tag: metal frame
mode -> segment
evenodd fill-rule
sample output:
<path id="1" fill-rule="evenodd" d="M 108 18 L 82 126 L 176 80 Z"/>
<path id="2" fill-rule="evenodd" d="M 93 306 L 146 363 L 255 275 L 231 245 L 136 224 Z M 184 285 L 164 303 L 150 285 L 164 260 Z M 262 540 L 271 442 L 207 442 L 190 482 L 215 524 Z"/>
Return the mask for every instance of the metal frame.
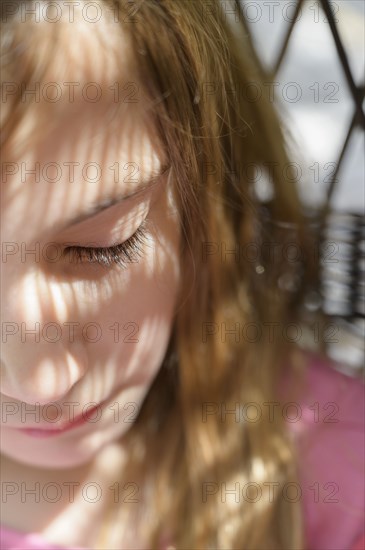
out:
<path id="1" fill-rule="evenodd" d="M 365 294 L 364 290 L 365 258 L 365 217 L 352 212 L 336 212 L 331 207 L 331 199 L 338 183 L 338 174 L 341 168 L 352 136 L 356 127 L 365 131 L 365 115 L 363 105 L 365 94 L 365 82 L 358 86 L 353 77 L 345 48 L 341 40 L 329 0 L 319 0 L 319 4 L 328 21 L 331 33 L 342 69 L 345 75 L 354 106 L 353 115 L 337 162 L 336 169 L 332 176 L 327 189 L 325 204 L 317 210 L 308 214 L 321 245 L 325 246 L 332 234 L 337 234 L 336 242 L 346 246 L 351 251 L 341 265 L 337 264 L 336 278 L 326 265 L 322 264 L 321 271 L 318 275 L 318 285 L 323 312 L 331 298 L 328 288 L 336 284 L 346 284 L 347 290 L 347 303 L 338 304 L 338 310 L 331 308 L 331 317 L 340 318 L 352 323 L 365 318 Z M 257 65 L 266 79 L 274 79 L 284 61 L 293 31 L 305 0 L 298 0 L 292 21 L 284 36 L 280 50 L 272 67 L 268 69 L 263 66 L 251 41 L 251 54 Z M 235 5 L 246 34 L 250 36 L 250 27 L 246 20 L 239 0 L 235 0 Z M 339 237 L 339 226 L 343 231 L 343 235 Z M 348 282 L 337 283 L 340 278 Z"/>

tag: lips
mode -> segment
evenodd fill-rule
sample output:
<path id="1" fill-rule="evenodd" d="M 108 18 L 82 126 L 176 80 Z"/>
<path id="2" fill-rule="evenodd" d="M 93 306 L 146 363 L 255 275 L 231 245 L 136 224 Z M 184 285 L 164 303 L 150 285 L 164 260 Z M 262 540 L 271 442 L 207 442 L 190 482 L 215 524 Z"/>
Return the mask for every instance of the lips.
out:
<path id="1" fill-rule="evenodd" d="M 89 422 L 93 418 L 95 413 L 100 409 L 101 405 L 97 405 L 92 408 L 78 416 L 74 419 L 61 426 L 57 427 L 49 428 L 15 428 L 20 432 L 25 434 L 29 436 L 40 438 L 46 438 L 55 436 L 60 435 L 69 431 L 73 429 L 81 426 Z M 94 423 L 95 421 L 90 423 Z"/>

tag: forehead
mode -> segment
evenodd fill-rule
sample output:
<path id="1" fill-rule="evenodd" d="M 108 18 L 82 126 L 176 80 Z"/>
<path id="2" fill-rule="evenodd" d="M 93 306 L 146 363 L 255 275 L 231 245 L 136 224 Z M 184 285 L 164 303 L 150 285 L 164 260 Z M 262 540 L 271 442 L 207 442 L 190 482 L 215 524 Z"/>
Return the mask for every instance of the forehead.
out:
<path id="1" fill-rule="evenodd" d="M 11 99 L 16 91 L 22 91 L 25 115 L 37 111 L 48 115 L 47 127 L 51 127 L 52 119 L 57 115 L 61 118 L 67 114 L 74 116 L 89 114 L 99 114 L 108 111 L 113 117 L 118 113 L 125 117 L 131 109 L 134 113 L 141 110 L 143 104 L 135 56 L 130 41 L 130 35 L 126 27 L 122 27 L 119 21 L 114 20 L 106 4 L 95 2 L 91 3 L 103 8 L 97 20 L 92 23 L 85 16 L 79 2 L 76 3 L 71 16 L 64 12 L 62 17 L 55 23 L 50 23 L 45 11 L 41 10 L 43 2 L 35 2 L 42 16 L 35 14 L 33 19 L 20 14 L 10 35 L 13 39 L 7 58 L 12 61 L 7 65 L 9 79 L 5 91 L 5 98 Z"/>
<path id="2" fill-rule="evenodd" d="M 14 138 L 15 147 L 8 149 L 6 161 L 16 163 L 16 173 L 7 175 L 7 186 L 2 186 L 3 204 L 12 205 L 21 210 L 34 203 L 34 196 L 38 197 L 38 205 L 47 200 L 48 210 L 52 210 L 50 219 L 63 214 L 52 205 L 67 204 L 76 210 L 81 201 L 95 202 L 114 191 L 130 193 L 152 174 L 157 173 L 167 160 L 159 149 L 150 114 L 146 110 L 141 83 L 137 78 L 136 63 L 127 33 L 114 21 L 109 12 L 93 25 L 87 22 L 76 9 L 73 22 L 62 20 L 52 27 L 45 21 L 31 27 L 31 32 L 26 40 L 27 46 L 22 55 L 31 59 L 38 56 L 44 68 L 41 78 L 33 78 L 27 85 L 23 119 Z M 27 146 L 21 148 L 21 155 L 17 156 L 16 141 Z"/>
<path id="3" fill-rule="evenodd" d="M 49 11 L 55 3 L 51 1 L 46 12 L 42 7 L 47 7 L 47 2 L 35 2 L 36 8 L 31 13 L 32 17 L 28 17 L 20 11 L 15 21 L 12 46 L 5 56 L 11 63 L 5 63 L 7 81 L 4 96 L 10 109 L 11 100 L 19 91 L 23 92 L 21 102 L 23 123 L 22 128 L 24 137 L 34 128 L 34 123 L 47 119 L 42 132 L 51 130 L 67 118 L 84 123 L 85 118 L 103 117 L 105 125 L 117 119 L 125 124 L 136 117 L 152 130 L 152 112 L 147 110 L 148 100 L 144 92 L 145 88 L 139 80 L 138 54 L 130 41 L 137 26 L 123 25 L 106 2 L 92 2 L 87 4 L 99 9 L 92 19 L 89 10 L 84 11 L 85 4 L 78 2 L 65 2 L 72 5 L 72 12 L 62 9 L 56 23 L 51 23 Z M 32 132 L 33 137 L 39 135 L 37 131 Z"/>
<path id="4" fill-rule="evenodd" d="M 47 75 L 49 79 L 64 77 L 83 83 L 95 82 L 100 84 L 113 82 L 127 76 L 133 80 L 136 76 L 133 70 L 135 66 L 134 62 L 127 27 L 123 28 L 118 20 L 113 19 L 112 15 L 106 4 L 93 2 L 101 10 L 99 15 L 94 22 L 87 18 L 81 6 L 76 6 L 71 17 L 65 12 L 62 18 L 54 25 L 43 19 L 37 27 L 33 34 L 37 41 L 37 34 L 43 33 L 45 46 L 52 54 L 52 63 L 48 65 Z"/>

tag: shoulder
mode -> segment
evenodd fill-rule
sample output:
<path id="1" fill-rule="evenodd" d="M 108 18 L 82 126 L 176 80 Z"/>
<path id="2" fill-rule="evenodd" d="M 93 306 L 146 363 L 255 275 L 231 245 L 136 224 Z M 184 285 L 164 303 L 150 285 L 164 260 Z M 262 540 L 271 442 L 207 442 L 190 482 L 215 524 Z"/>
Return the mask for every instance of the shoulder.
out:
<path id="1" fill-rule="evenodd" d="M 315 550 L 352 548 L 364 533 L 363 523 L 365 495 L 364 485 L 365 415 L 364 385 L 362 380 L 344 374 L 338 370 L 340 366 L 310 354 L 308 361 L 300 399 L 297 405 L 301 415 L 297 422 L 288 422 L 290 430 L 294 433 L 298 452 L 298 463 L 308 548 Z"/>

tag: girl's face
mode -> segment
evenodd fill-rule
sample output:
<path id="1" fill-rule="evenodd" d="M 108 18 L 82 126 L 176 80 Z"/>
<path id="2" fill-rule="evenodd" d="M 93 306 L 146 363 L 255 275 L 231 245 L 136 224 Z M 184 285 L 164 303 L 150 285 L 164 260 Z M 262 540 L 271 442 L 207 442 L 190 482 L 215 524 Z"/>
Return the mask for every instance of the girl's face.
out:
<path id="1" fill-rule="evenodd" d="M 146 394 L 161 365 L 170 337 L 180 279 L 179 264 L 179 222 L 172 179 L 167 168 L 169 160 L 160 151 L 145 112 L 139 84 L 125 61 L 130 51 L 120 35 L 120 25 L 104 18 L 92 26 L 81 19 L 63 25 L 56 57 L 49 67 L 46 80 L 38 83 L 40 95 L 27 109 L 23 124 L 18 128 L 20 140 L 24 125 L 37 123 L 38 112 L 46 113 L 48 122 L 39 139 L 29 144 L 20 158 L 15 159 L 8 150 L 3 176 L 1 209 L 3 252 L 1 297 L 2 301 L 2 341 L 1 382 L 2 404 L 1 451 L 13 459 L 35 466 L 54 468 L 68 468 L 88 462 L 104 445 L 117 439 L 131 427 Z M 131 248 L 126 250 L 98 251 L 67 250 L 67 246 L 107 248 L 128 241 Z M 62 94 L 56 102 L 47 101 L 53 91 Z M 110 265 L 86 261 L 89 256 Z M 153 184 L 146 188 L 152 178 L 162 171 Z M 115 264 L 113 257 L 121 258 L 122 265 Z"/>

